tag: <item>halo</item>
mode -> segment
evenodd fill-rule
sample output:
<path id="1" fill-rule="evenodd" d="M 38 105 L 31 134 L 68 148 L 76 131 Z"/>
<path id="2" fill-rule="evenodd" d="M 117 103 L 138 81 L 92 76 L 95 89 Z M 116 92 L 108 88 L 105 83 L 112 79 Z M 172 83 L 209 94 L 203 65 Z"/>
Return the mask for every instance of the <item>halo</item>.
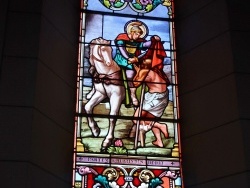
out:
<path id="1" fill-rule="evenodd" d="M 146 24 L 141 21 L 137 20 L 132 20 L 128 22 L 127 22 L 124 27 L 124 31 L 128 34 L 130 33 L 130 31 L 133 26 L 137 26 L 142 30 L 142 34 L 141 34 L 140 38 L 145 38 L 148 34 L 148 28 Z"/>

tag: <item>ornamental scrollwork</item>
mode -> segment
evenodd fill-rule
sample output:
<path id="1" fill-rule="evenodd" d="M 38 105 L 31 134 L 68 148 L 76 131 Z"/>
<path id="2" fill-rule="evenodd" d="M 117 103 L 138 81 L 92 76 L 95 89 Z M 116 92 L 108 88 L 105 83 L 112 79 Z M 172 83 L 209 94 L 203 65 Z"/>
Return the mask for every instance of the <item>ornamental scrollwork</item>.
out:
<path id="1" fill-rule="evenodd" d="M 169 15 L 171 12 L 171 7 L 172 5 L 171 0 L 99 0 L 106 8 L 117 11 L 122 10 L 128 6 L 133 10 L 136 12 L 141 13 L 148 13 L 152 11 L 157 7 L 160 5 L 168 7 L 169 11 Z"/>

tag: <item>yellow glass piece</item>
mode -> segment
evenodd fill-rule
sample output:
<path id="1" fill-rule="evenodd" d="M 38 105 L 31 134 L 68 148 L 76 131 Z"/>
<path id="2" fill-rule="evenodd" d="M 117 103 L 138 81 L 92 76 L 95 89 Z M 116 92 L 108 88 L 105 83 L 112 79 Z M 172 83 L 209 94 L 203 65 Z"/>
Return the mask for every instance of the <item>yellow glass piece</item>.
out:
<path id="1" fill-rule="evenodd" d="M 127 43 L 126 48 L 127 52 L 131 54 L 135 54 L 136 48 L 136 46 L 128 45 Z"/>
<path id="2" fill-rule="evenodd" d="M 166 6 L 171 6 L 171 1 L 169 0 L 164 0 L 163 5 Z"/>

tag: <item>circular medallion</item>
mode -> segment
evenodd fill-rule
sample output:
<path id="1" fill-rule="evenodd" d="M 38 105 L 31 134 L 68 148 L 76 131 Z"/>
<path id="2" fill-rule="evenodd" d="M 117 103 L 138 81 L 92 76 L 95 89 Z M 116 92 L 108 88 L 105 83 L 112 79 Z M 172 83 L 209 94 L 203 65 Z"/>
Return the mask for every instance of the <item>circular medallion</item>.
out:
<path id="1" fill-rule="evenodd" d="M 108 168 L 104 170 L 103 173 L 104 176 L 107 176 L 108 180 L 111 181 L 116 181 L 118 179 L 119 175 L 119 173 L 115 170 L 117 169 L 112 168 Z"/>

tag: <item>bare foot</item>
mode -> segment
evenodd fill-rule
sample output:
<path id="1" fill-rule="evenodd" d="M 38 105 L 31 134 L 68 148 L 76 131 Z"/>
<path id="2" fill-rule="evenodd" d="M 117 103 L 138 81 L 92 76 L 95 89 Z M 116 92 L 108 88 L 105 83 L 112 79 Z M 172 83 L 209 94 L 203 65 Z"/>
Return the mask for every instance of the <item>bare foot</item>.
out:
<path id="1" fill-rule="evenodd" d="M 163 147 L 163 145 L 162 141 L 161 141 L 156 140 L 152 142 L 152 144 L 158 147 Z"/>
<path id="2" fill-rule="evenodd" d="M 160 129 L 166 139 L 169 137 L 168 129 L 166 124 L 162 124 L 158 122 L 157 121 L 154 125 L 155 127 Z"/>
<path id="3" fill-rule="evenodd" d="M 167 139 L 169 136 L 168 129 L 166 124 L 164 124 L 165 129 L 164 127 L 163 130 L 164 130 L 163 133 L 165 138 Z"/>

